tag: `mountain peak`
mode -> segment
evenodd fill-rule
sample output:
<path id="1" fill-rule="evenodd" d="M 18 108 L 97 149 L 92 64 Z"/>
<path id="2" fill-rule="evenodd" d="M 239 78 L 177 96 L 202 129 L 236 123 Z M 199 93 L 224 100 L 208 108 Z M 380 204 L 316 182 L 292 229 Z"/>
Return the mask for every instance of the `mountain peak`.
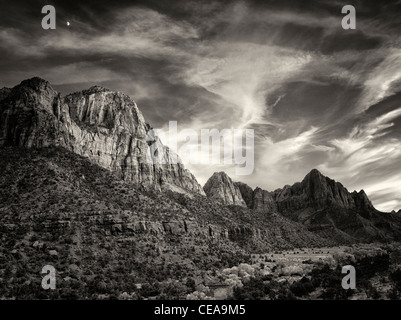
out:
<path id="1" fill-rule="evenodd" d="M 324 176 L 318 169 L 314 168 L 306 175 L 306 177 L 309 176 Z"/>
<path id="2" fill-rule="evenodd" d="M 111 92 L 111 90 L 107 88 L 100 85 L 93 85 L 95 86 L 91 86 L 89 89 L 85 90 L 84 89 L 84 93 L 89 94 L 101 92 Z"/>
<path id="3" fill-rule="evenodd" d="M 43 79 L 39 77 L 32 77 L 34 78 L 27 79 L 22 81 L 19 86 L 24 87 L 29 87 L 35 89 L 39 89 L 48 87 L 50 84 L 48 81 Z"/>
<path id="4" fill-rule="evenodd" d="M 220 179 L 225 179 L 229 180 L 227 179 L 231 180 L 231 179 L 228 175 L 228 174 L 223 171 L 219 171 L 221 172 L 214 172 L 212 176 L 210 177 L 212 178 L 214 177 Z"/>
<path id="5" fill-rule="evenodd" d="M 373 204 L 372 204 L 364 190 L 363 189 L 358 192 L 354 191 L 354 192 L 350 194 L 353 196 L 356 207 L 363 212 L 365 217 L 370 217 L 370 212 L 374 209 Z"/>
<path id="6" fill-rule="evenodd" d="M 331 207 L 338 207 L 346 209 L 351 209 L 355 208 L 355 197 L 340 183 L 323 175 L 321 172 L 316 169 L 312 169 L 305 177 L 302 182 L 299 182 L 290 187 L 275 191 L 276 199 L 278 202 L 279 209 L 286 211 L 300 210 L 301 209 L 310 208 L 321 209 Z M 358 196 L 359 199 L 364 197 Z"/>
<path id="7" fill-rule="evenodd" d="M 234 205 L 247 206 L 241 194 L 239 187 L 233 183 L 232 179 L 224 172 L 215 172 L 208 180 L 204 186 L 203 189 L 208 198 L 214 199 L 227 205 Z"/>

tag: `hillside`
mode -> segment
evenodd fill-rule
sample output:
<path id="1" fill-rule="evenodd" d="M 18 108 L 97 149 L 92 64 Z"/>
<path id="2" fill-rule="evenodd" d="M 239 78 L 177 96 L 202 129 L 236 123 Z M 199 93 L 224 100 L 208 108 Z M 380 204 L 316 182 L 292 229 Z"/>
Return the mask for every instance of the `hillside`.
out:
<path id="1" fill-rule="evenodd" d="M 38 149 L 30 148 L 4 147 L 0 153 L 0 225 L 1 231 L 0 274 L 3 297 L 36 298 L 45 298 L 47 294 L 54 298 L 99 298 L 101 294 L 118 295 L 125 291 L 142 294 L 137 285 L 144 283 L 159 283 L 167 289 L 174 279 L 185 285 L 187 278 L 195 278 L 198 283 L 202 281 L 204 272 L 233 266 L 248 261 L 251 252 L 264 252 L 275 249 L 286 249 L 334 244 L 308 231 L 301 225 L 280 216 L 259 215 L 245 208 L 236 206 L 224 206 L 199 195 L 188 195 L 173 192 L 163 193 L 137 188 L 135 184 L 117 178 L 112 173 L 80 156 L 60 148 L 51 147 Z M 40 286 L 40 269 L 47 264 L 54 265 L 61 279 L 55 292 L 45 293 Z"/>

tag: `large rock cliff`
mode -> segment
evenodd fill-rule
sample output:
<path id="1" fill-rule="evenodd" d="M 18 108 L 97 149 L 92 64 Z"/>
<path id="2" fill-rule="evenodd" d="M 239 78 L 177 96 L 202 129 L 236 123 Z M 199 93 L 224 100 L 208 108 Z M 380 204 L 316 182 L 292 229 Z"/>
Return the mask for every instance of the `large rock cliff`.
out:
<path id="1" fill-rule="evenodd" d="M 216 200 L 224 204 L 229 205 L 235 205 L 246 206 L 246 204 L 242 197 L 241 193 L 238 187 L 233 182 L 227 174 L 223 172 L 216 172 L 209 179 L 204 186 L 204 190 L 208 198 Z"/>
<path id="2" fill-rule="evenodd" d="M 253 204 L 252 209 L 269 213 L 272 213 L 277 212 L 277 205 L 274 198 L 273 197 L 272 193 L 258 187 L 254 190 L 253 195 Z"/>
<path id="3" fill-rule="evenodd" d="M 223 200 L 224 204 L 233 204 L 232 198 L 235 198 L 235 202 L 240 203 L 245 202 L 248 208 L 269 213 L 273 213 L 278 212 L 284 214 L 302 211 L 308 208 L 312 212 L 329 208 L 339 208 L 349 210 L 353 210 L 368 218 L 372 212 L 376 211 L 368 197 L 362 189 L 360 192 L 354 191 L 351 193 L 340 183 L 321 174 L 317 169 L 313 169 L 305 177 L 302 182 L 298 182 L 291 186 L 287 185 L 282 188 L 271 192 L 262 189 L 258 187 L 253 190 L 250 186 L 241 182 L 232 183 L 231 179 L 224 172 L 214 173 L 203 189 L 209 197 Z"/>
<path id="4" fill-rule="evenodd" d="M 401 221 L 397 213 L 383 213 L 376 210 L 363 190 L 350 193 L 342 184 L 322 175 L 318 170 L 314 169 L 301 181 L 291 186 L 287 185 L 281 189 L 270 192 L 258 187 L 254 190 L 246 184 L 238 182 L 234 183 L 240 193 L 248 208 L 252 209 L 255 214 L 259 213 L 271 215 L 280 215 L 303 224 L 311 231 L 316 232 L 324 237 L 341 241 L 354 241 L 361 240 L 365 241 L 399 239 Z M 227 192 L 230 178 L 217 179 L 214 174 L 209 181 L 209 185 L 204 187 L 208 196 L 219 199 L 222 203 L 231 204 L 226 200 L 231 198 L 232 192 Z M 217 176 L 222 176 L 221 172 Z"/>
<path id="5" fill-rule="evenodd" d="M 248 185 L 244 183 L 240 182 L 234 182 L 234 185 L 239 188 L 241 195 L 246 204 L 248 208 L 253 208 L 253 189 Z"/>
<path id="6" fill-rule="evenodd" d="M 274 194 L 268 191 L 262 189 L 258 187 L 254 190 L 246 184 L 241 182 L 236 182 L 234 183 L 239 189 L 242 197 L 247 205 L 248 208 L 267 213 L 272 213 L 277 212 L 277 206 L 274 198 Z"/>
<path id="7" fill-rule="evenodd" d="M 183 166 L 178 156 L 171 150 L 160 142 L 152 133 L 151 127 L 146 123 L 135 102 L 128 96 L 119 92 L 114 92 L 99 86 L 95 86 L 83 91 L 70 94 L 64 97 L 54 90 L 47 81 L 39 78 L 32 78 L 11 89 L 3 88 L 0 92 L 0 146 L 12 145 L 31 148 L 37 148 L 54 145 L 63 147 L 80 155 L 87 157 L 95 163 L 114 172 L 121 179 L 135 182 L 145 187 L 150 187 L 158 189 L 167 188 L 181 189 L 198 193 L 204 194 L 202 188 L 191 173 Z"/>
<path id="8" fill-rule="evenodd" d="M 274 192 L 274 197 L 280 212 L 290 212 L 306 208 L 320 209 L 333 206 L 348 209 L 356 209 L 354 198 L 342 184 L 322 175 L 318 170 L 314 169 L 306 175 L 302 182 L 298 182 L 291 186 L 286 186 L 282 189 L 279 189 Z"/>

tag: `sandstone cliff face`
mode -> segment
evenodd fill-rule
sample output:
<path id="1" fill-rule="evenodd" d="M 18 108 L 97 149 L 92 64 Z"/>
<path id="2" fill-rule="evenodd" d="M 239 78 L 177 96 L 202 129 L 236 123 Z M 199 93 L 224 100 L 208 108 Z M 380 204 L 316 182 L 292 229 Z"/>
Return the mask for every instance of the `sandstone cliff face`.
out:
<path id="1" fill-rule="evenodd" d="M 375 209 L 363 189 L 359 192 L 354 191 L 351 195 L 353 197 L 356 209 L 360 212 L 362 216 L 366 218 L 370 218 L 371 217 L 371 213 L 375 211 Z"/>
<path id="2" fill-rule="evenodd" d="M 252 209 L 269 213 L 277 212 L 277 206 L 274 198 L 273 197 L 272 193 L 269 192 L 258 187 L 254 190 L 253 195 L 253 204 Z"/>
<path id="3" fill-rule="evenodd" d="M 215 200 L 227 205 L 235 205 L 246 206 L 246 204 L 242 197 L 241 193 L 238 187 L 233 182 L 229 176 L 223 172 L 216 172 L 208 180 L 203 188 L 208 198 Z"/>
<path id="4" fill-rule="evenodd" d="M 273 213 L 277 212 L 277 205 L 274 197 L 275 195 L 274 193 L 264 190 L 258 187 L 254 190 L 246 184 L 239 182 L 234 183 L 239 188 L 242 197 L 247 204 L 248 208 L 267 213 Z"/>
<path id="5" fill-rule="evenodd" d="M 240 182 L 234 182 L 234 185 L 239 188 L 241 195 L 246 204 L 248 208 L 253 208 L 253 190 L 251 187 L 244 183 Z"/>
<path id="6" fill-rule="evenodd" d="M 251 209 L 268 213 L 273 213 L 278 212 L 284 214 L 303 211 L 303 213 L 309 215 L 315 212 L 329 208 L 338 208 L 346 210 L 353 210 L 359 213 L 366 218 L 370 218 L 372 212 L 376 211 L 369 199 L 364 191 L 350 193 L 342 184 L 322 175 L 318 170 L 314 169 L 307 175 L 306 175 L 302 182 L 298 182 L 291 186 L 287 185 L 280 189 L 270 192 L 257 187 L 254 191 L 250 186 L 240 182 L 235 182 L 233 188 L 231 179 L 224 173 L 215 173 L 208 181 L 204 188 L 208 197 L 214 199 L 218 199 L 226 204 L 242 203 L 242 201 Z"/>
<path id="7" fill-rule="evenodd" d="M 345 209 L 356 209 L 354 198 L 342 184 L 322 175 L 318 170 L 314 169 L 304 178 L 304 181 L 296 183 L 292 186 L 286 186 L 282 189 L 274 190 L 274 197 L 276 201 L 278 209 L 281 212 L 294 211 L 310 207 L 316 209 L 334 206 L 338 206 Z"/>
<path id="8" fill-rule="evenodd" d="M 33 147 L 38 148 L 52 145 L 61 146 L 80 155 L 87 157 L 95 163 L 114 172 L 120 178 L 129 181 L 133 181 L 143 186 L 159 189 L 168 188 L 173 185 L 188 191 L 204 194 L 202 188 L 197 182 L 195 178 L 181 163 L 178 156 L 167 147 L 162 145 L 158 139 L 150 134 L 150 126 L 145 121 L 135 102 L 128 96 L 119 92 L 114 92 L 102 87 L 96 86 L 84 91 L 71 94 L 63 97 L 51 87 L 49 83 L 39 78 L 32 78 L 11 89 L 4 88 L 0 93 L 0 146 L 13 145 L 29 148 Z M 158 159 L 163 158 L 164 162 L 155 161 L 149 147 L 156 142 L 158 146 Z"/>
<path id="9" fill-rule="evenodd" d="M 322 175 L 318 170 L 314 169 L 302 181 L 290 186 L 286 186 L 282 189 L 274 191 L 274 198 L 276 202 L 278 211 L 283 215 L 295 221 L 300 222 L 310 230 L 323 235 L 329 235 L 333 238 L 342 238 L 345 236 L 353 240 L 357 239 L 365 241 L 380 240 L 393 237 L 397 238 L 399 223 L 396 218 L 388 214 L 381 213 L 374 208 L 364 191 L 350 193 L 342 184 Z"/>

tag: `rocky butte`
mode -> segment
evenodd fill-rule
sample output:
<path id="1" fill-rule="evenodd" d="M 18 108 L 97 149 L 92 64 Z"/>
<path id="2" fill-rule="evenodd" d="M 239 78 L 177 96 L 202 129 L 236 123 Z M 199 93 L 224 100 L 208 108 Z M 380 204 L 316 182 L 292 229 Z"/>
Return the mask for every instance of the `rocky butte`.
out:
<path id="1" fill-rule="evenodd" d="M 147 148 L 156 141 L 148 141 L 147 132 L 152 128 L 145 121 L 135 102 L 127 95 L 98 86 L 94 86 L 86 90 L 63 96 L 52 88 L 48 81 L 35 77 L 24 81 L 12 89 L 4 88 L 0 90 L 0 146 L 17 146 L 31 148 L 38 148 L 48 146 L 61 146 L 68 150 L 88 158 L 93 162 L 111 171 L 123 180 L 136 182 L 139 186 L 155 188 L 159 190 L 165 188 L 183 192 L 192 192 L 204 194 L 195 177 L 180 163 L 173 163 L 169 161 L 173 152 L 167 147 L 163 147 L 166 164 L 151 163 L 146 159 Z"/>
<path id="2" fill-rule="evenodd" d="M 241 194 L 240 189 L 236 186 L 228 175 L 224 172 L 216 172 L 210 177 L 206 183 L 203 188 L 208 198 L 221 202 L 228 205 L 234 205 L 247 206 Z"/>

